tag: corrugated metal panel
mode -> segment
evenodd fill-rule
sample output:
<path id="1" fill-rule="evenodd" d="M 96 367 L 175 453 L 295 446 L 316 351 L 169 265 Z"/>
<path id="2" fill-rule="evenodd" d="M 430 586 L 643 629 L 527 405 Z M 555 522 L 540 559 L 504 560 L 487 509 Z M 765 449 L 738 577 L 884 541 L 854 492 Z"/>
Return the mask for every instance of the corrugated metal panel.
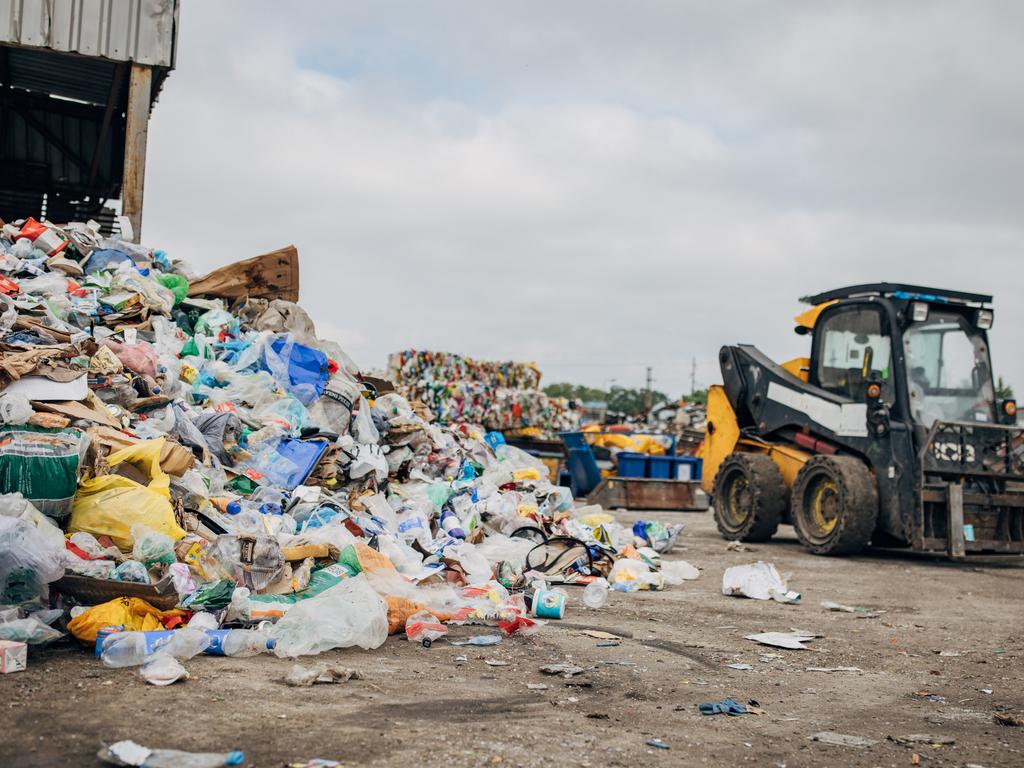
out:
<path id="1" fill-rule="evenodd" d="M 108 99 L 112 77 L 117 67 L 126 65 L 98 59 L 89 59 L 42 50 L 7 47 L 9 78 L 9 85 L 15 88 L 56 95 L 103 106 Z"/>
<path id="2" fill-rule="evenodd" d="M 37 47 L 121 61 L 130 61 L 154 66 L 173 67 L 178 8 L 178 0 L 0 0 L 0 42 Z"/>

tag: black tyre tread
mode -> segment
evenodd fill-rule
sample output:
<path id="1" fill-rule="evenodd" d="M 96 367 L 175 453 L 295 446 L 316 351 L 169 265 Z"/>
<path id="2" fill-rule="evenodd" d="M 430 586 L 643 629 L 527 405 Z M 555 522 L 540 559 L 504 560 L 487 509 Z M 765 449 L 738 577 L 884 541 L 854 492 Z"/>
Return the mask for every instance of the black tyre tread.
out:
<path id="1" fill-rule="evenodd" d="M 754 453 L 731 453 L 721 464 L 715 479 L 713 499 L 720 497 L 720 483 L 724 481 L 725 471 L 738 465 L 747 477 L 754 497 L 754 512 L 743 527 L 737 532 L 728 529 L 718 512 L 719 507 L 715 505 L 714 518 L 721 536 L 728 540 L 739 540 L 747 542 L 764 542 L 770 540 L 777 530 L 782 518 L 788 499 L 785 483 L 777 466 L 768 455 Z"/>
<path id="2" fill-rule="evenodd" d="M 816 456 L 804 465 L 793 484 L 791 502 L 791 517 L 798 539 L 813 554 L 836 556 L 844 556 L 859 553 L 867 546 L 876 527 L 878 512 L 878 499 L 876 479 L 864 461 L 854 456 Z M 837 532 L 825 544 L 818 544 L 809 540 L 802 529 L 803 513 L 801 506 L 807 479 L 813 469 L 822 465 L 831 467 L 830 473 L 840 489 L 840 497 L 843 501 L 843 511 L 837 523 Z"/>

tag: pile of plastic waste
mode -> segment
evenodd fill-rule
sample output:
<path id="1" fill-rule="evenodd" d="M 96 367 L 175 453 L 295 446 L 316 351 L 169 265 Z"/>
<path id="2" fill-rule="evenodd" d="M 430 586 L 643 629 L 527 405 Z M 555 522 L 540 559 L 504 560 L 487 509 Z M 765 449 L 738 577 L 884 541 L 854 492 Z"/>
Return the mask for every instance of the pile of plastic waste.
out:
<path id="1" fill-rule="evenodd" d="M 376 648 L 398 632 L 425 644 L 440 639 L 453 623 L 493 626 L 510 635 L 531 633 L 564 614 L 569 584 L 589 607 L 602 605 L 609 590 L 657 589 L 696 575 L 660 559 L 679 532 L 651 522 L 624 528 L 599 507 L 577 507 L 568 489 L 552 484 L 542 463 L 479 426 L 434 423 L 424 403 L 410 400 L 381 380 L 370 383 L 338 345 L 318 338 L 309 316 L 291 300 L 249 296 L 253 278 L 199 296 L 189 267 L 159 251 L 103 236 L 87 225 L 55 226 L 31 220 L 3 227 L 0 256 L 0 643 L 40 645 L 71 634 L 112 667 L 137 666 L 152 684 L 165 685 L 188 676 L 180 662 L 199 653 L 245 656 L 271 652 L 287 658 L 342 647 Z"/>
<path id="2" fill-rule="evenodd" d="M 565 398 L 550 397 L 540 390 L 541 372 L 531 363 L 479 361 L 451 353 L 407 350 L 389 355 L 388 376 L 405 396 L 426 403 L 440 423 L 466 423 L 479 424 L 491 430 L 509 431 L 534 430 L 539 435 L 553 436 L 560 432 L 577 430 L 582 414 L 582 404 Z"/>

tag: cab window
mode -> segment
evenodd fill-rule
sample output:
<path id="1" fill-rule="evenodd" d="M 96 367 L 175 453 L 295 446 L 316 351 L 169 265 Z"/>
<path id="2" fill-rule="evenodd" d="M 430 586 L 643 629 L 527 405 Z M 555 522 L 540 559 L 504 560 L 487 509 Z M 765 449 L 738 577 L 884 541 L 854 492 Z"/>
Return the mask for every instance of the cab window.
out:
<path id="1" fill-rule="evenodd" d="M 819 387 L 856 401 L 864 401 L 868 383 L 874 379 L 882 384 L 883 399 L 891 404 L 894 398 L 891 370 L 891 340 L 884 325 L 881 311 L 874 307 L 852 308 L 835 311 L 819 321 L 816 331 L 817 361 L 814 369 Z"/>

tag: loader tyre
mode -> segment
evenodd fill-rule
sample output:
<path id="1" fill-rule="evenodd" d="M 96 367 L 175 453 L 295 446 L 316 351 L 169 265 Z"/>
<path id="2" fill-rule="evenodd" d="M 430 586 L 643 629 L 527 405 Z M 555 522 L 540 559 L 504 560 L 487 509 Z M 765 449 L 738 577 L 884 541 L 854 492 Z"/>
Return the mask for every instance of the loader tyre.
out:
<path id="1" fill-rule="evenodd" d="M 768 541 L 776 532 L 784 511 L 787 499 L 785 484 L 778 468 L 768 455 L 753 453 L 731 453 L 721 464 L 716 475 L 713 491 L 714 518 L 720 533 L 725 539 L 758 542 Z"/>
<path id="2" fill-rule="evenodd" d="M 792 488 L 791 505 L 791 516 L 798 539 L 811 553 L 825 555 L 848 555 L 858 553 L 869 543 L 876 524 L 878 513 L 878 497 L 875 477 L 866 464 L 857 457 L 818 455 L 808 461 L 800 470 Z"/>

